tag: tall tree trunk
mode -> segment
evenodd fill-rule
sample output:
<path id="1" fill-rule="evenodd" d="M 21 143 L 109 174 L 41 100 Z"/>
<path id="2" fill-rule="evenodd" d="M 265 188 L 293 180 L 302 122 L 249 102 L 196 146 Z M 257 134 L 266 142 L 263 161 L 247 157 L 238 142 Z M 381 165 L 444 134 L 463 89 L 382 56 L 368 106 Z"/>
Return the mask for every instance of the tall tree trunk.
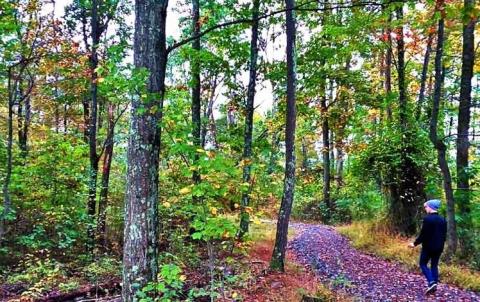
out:
<path id="1" fill-rule="evenodd" d="M 96 198 L 98 168 L 97 139 L 97 118 L 98 102 L 97 98 L 98 94 L 97 77 L 96 69 L 98 65 L 98 56 L 97 51 L 100 39 L 99 16 L 99 5 L 98 0 L 92 0 L 91 33 L 92 45 L 90 59 L 91 78 L 90 89 L 90 115 L 88 136 L 89 150 L 89 160 L 90 164 L 89 173 L 89 181 L 87 211 L 89 217 L 88 236 L 89 240 L 88 249 L 92 251 L 95 241 L 95 234 Z"/>
<path id="2" fill-rule="evenodd" d="M 385 67 L 385 90 L 387 98 L 387 120 L 391 122 L 392 118 L 391 98 L 392 88 L 391 80 L 392 70 L 392 56 L 393 58 L 392 45 L 391 30 L 390 26 L 392 19 L 392 15 L 390 12 L 389 14 L 387 32 L 387 49 Z"/>
<path id="3" fill-rule="evenodd" d="M 437 129 L 441 98 L 441 92 L 443 83 L 444 75 L 442 72 L 442 62 L 444 39 L 444 17 L 445 13 L 444 8 L 444 0 L 438 0 L 436 10 L 440 11 L 441 17 L 438 22 L 438 32 L 436 52 L 435 63 L 435 81 L 433 99 L 432 111 L 430 123 L 430 129 L 429 136 L 432 143 L 436 149 L 438 162 L 443 178 L 444 189 L 447 202 L 447 241 L 448 245 L 447 252 L 448 257 L 451 257 L 456 252 L 457 244 L 457 240 L 455 216 L 455 203 L 453 193 L 451 175 L 447 160 L 447 147 L 443 140 L 438 138 L 438 133 Z"/>
<path id="4" fill-rule="evenodd" d="M 4 239 L 6 229 L 6 221 L 9 214 L 11 210 L 11 200 L 9 188 L 10 183 L 11 179 L 12 169 L 12 159 L 13 137 L 13 109 L 15 98 L 15 90 L 12 90 L 12 75 L 11 67 L 8 71 L 8 107 L 7 130 L 7 150 L 6 169 L 6 173 L 3 185 L 3 210 L 0 217 L 0 247 Z"/>
<path id="5" fill-rule="evenodd" d="M 105 149 L 103 153 L 103 161 L 102 172 L 101 189 L 99 199 L 98 211 L 97 224 L 97 244 L 100 249 L 106 246 L 106 211 L 108 204 L 109 181 L 110 177 L 111 166 L 113 158 L 114 142 L 114 130 L 115 124 L 114 113 L 115 107 L 111 102 L 108 106 L 108 131 L 107 140 L 105 144 Z"/>
<path id="6" fill-rule="evenodd" d="M 63 126 L 64 134 L 67 134 L 68 132 L 68 115 L 67 117 L 68 111 L 68 105 L 66 102 L 63 107 Z"/>
<path id="7" fill-rule="evenodd" d="M 89 127 L 90 121 L 89 123 L 90 117 L 90 106 L 88 98 L 86 95 L 84 95 L 82 100 L 83 114 L 84 121 L 83 138 L 84 142 L 88 144 L 89 138 Z"/>
<path id="8" fill-rule="evenodd" d="M 137 291 L 142 289 L 148 282 L 153 282 L 157 281 L 158 265 L 158 177 L 161 130 L 159 126 L 162 116 L 167 56 L 166 45 L 166 24 L 168 0 L 136 0 L 135 5 L 134 62 L 136 68 L 145 68 L 150 72 L 147 84 L 148 100 L 135 97 L 132 101 L 131 121 L 127 160 L 128 164 L 125 205 L 124 241 L 123 256 L 123 274 L 122 301 L 127 302 L 135 301 Z"/>
<path id="9" fill-rule="evenodd" d="M 269 265 L 273 270 L 284 271 L 284 265 L 287 241 L 288 229 L 289 221 L 294 197 L 295 181 L 295 138 L 296 116 L 296 56 L 295 52 L 296 22 L 293 9 L 295 5 L 295 0 L 285 0 L 287 12 L 286 13 L 286 30 L 287 42 L 286 46 L 287 60 L 287 91 L 286 122 L 285 139 L 286 157 L 285 168 L 284 191 L 278 218 L 275 243 L 271 260 Z"/>
<path id="10" fill-rule="evenodd" d="M 329 135 L 329 149 L 330 155 L 329 153 L 330 165 L 330 181 L 335 178 L 335 170 L 336 172 L 335 165 L 336 165 L 335 158 L 334 142 L 335 138 L 335 134 L 333 130 L 331 129 L 330 128 Z"/>
<path id="11" fill-rule="evenodd" d="M 425 96 L 425 91 L 428 73 L 428 68 L 433 39 L 433 33 L 429 33 L 427 40 L 427 44 L 425 52 L 424 60 L 421 77 L 420 82 L 420 90 L 417 104 L 415 116 L 417 121 L 420 121 L 422 110 L 422 108 Z"/>
<path id="12" fill-rule="evenodd" d="M 213 138 L 213 142 L 216 148 L 217 147 L 216 138 L 215 128 L 213 114 L 213 107 L 215 99 L 215 95 L 217 86 L 217 77 L 216 74 L 210 88 L 211 91 L 207 106 L 206 107 L 204 117 L 204 123 L 202 123 L 201 141 L 201 145 L 204 149 L 207 143 L 207 134 L 209 130 Z"/>
<path id="13" fill-rule="evenodd" d="M 476 19 L 473 15 L 474 14 L 475 0 L 464 0 L 464 9 L 467 22 L 463 27 L 463 38 L 462 61 L 459 104 L 457 136 L 457 155 L 456 159 L 457 169 L 457 201 L 459 213 L 463 219 L 459 224 L 460 230 L 459 237 L 463 254 L 467 253 L 471 246 L 471 240 L 468 229 L 471 225 L 471 201 L 468 169 L 469 163 L 468 156 L 470 143 L 468 133 L 470 127 L 471 111 L 470 113 L 471 103 L 471 97 L 474 60 L 475 53 L 474 34 Z"/>
<path id="14" fill-rule="evenodd" d="M 322 147 L 323 169 L 323 188 L 322 192 L 323 198 L 323 202 L 325 203 L 327 211 L 325 214 L 325 221 L 329 223 L 331 216 L 333 212 L 333 208 L 331 203 L 330 194 L 330 156 L 330 143 L 329 132 L 330 132 L 328 120 L 328 110 L 326 98 L 326 95 L 321 98 L 322 125 Z"/>
<path id="15" fill-rule="evenodd" d="M 308 151 L 307 142 L 305 138 L 302 138 L 301 150 L 302 152 L 302 171 L 304 172 L 308 171 Z"/>
<path id="16" fill-rule="evenodd" d="M 195 149 L 201 148 L 201 93 L 200 70 L 200 56 L 201 42 L 199 38 L 192 41 L 192 46 L 194 53 L 192 57 L 191 66 L 192 97 L 191 111 L 192 117 L 192 136 Z M 193 36 L 197 36 L 200 32 L 200 5 L 199 0 L 192 0 L 192 30 Z M 198 185 L 201 181 L 201 176 L 198 169 L 194 169 L 192 177 L 194 183 Z M 199 152 L 194 152 L 194 166 L 198 165 L 199 156 Z M 194 196 L 195 201 L 199 199 Z"/>
<path id="17" fill-rule="evenodd" d="M 342 140 L 337 137 L 336 148 L 337 152 L 336 169 L 336 173 L 335 177 L 337 185 L 338 190 L 343 187 L 343 175 L 344 155 L 343 144 Z"/>
<path id="18" fill-rule="evenodd" d="M 241 208 L 239 238 L 248 232 L 250 219 L 248 211 L 246 209 L 250 203 L 251 183 L 250 185 L 251 175 L 252 147 L 253 119 L 254 109 L 255 90 L 257 71 L 258 43 L 258 39 L 259 23 L 258 19 L 260 2 L 259 0 L 253 0 L 252 17 L 253 20 L 252 27 L 250 53 L 249 83 L 247 93 L 245 125 L 243 159 L 244 163 L 243 172 L 243 183 L 248 183 L 248 190 L 242 193 Z"/>
<path id="19" fill-rule="evenodd" d="M 30 124 L 31 116 L 31 105 L 30 94 L 33 87 L 33 78 L 26 82 L 28 85 L 26 91 L 23 85 L 24 81 L 19 79 L 18 84 L 18 103 L 17 101 L 18 109 L 17 118 L 18 144 L 21 152 L 20 153 L 21 157 L 25 160 L 28 153 L 28 132 Z"/>
<path id="20" fill-rule="evenodd" d="M 425 199 L 424 184 L 425 182 L 422 173 L 417 165 L 411 158 L 416 151 L 410 140 L 411 134 L 408 130 L 408 117 L 407 96 L 405 74 L 405 49 L 403 25 L 401 23 L 397 29 L 398 36 L 397 43 L 397 63 L 398 79 L 399 101 L 399 122 L 401 137 L 400 165 L 398 171 L 392 173 L 393 178 L 389 187 L 391 198 L 390 213 L 389 213 L 391 225 L 393 229 L 403 234 L 410 235 L 415 233 L 417 226 L 416 219 L 419 213 L 419 206 Z M 398 21 L 403 22 L 403 3 L 396 6 L 396 13 Z"/>
<path id="21" fill-rule="evenodd" d="M 400 25 L 397 30 L 399 36 L 397 42 L 397 63 L 398 79 L 399 101 L 399 120 L 401 129 L 404 134 L 407 127 L 407 96 L 406 92 L 405 69 L 405 51 L 404 34 L 403 25 Z M 403 8 L 401 3 L 396 9 L 397 19 L 403 22 Z"/>

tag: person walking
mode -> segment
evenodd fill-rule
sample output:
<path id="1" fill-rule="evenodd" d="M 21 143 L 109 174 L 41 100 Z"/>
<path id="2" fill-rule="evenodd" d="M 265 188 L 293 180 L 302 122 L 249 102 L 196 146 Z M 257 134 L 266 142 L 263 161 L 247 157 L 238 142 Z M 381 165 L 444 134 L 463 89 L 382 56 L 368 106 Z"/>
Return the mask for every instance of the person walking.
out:
<path id="1" fill-rule="evenodd" d="M 439 278 L 438 266 L 440 257 L 443 251 L 445 240 L 446 242 L 447 225 L 446 220 L 438 214 L 438 210 L 441 204 L 441 201 L 437 199 L 433 199 L 424 203 L 424 208 L 427 214 L 423 219 L 422 228 L 419 235 L 414 242 L 410 243 L 409 247 L 413 248 L 422 243 L 422 248 L 419 261 L 420 267 L 427 280 L 428 284 L 426 294 L 432 293 L 436 291 Z M 430 268 L 427 266 L 430 261 Z"/>

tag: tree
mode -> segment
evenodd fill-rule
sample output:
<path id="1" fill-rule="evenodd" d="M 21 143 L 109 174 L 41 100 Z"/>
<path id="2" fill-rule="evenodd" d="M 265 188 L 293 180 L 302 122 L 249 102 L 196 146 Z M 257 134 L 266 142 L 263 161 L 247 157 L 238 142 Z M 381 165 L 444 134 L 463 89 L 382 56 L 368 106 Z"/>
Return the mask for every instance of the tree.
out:
<path id="1" fill-rule="evenodd" d="M 471 248 L 471 240 L 466 229 L 471 225 L 470 185 L 469 182 L 470 178 L 468 169 L 469 165 L 469 134 L 471 114 L 471 98 L 473 70 L 475 55 L 474 33 L 476 21 L 476 18 L 474 14 L 475 0 L 464 0 L 464 14 L 463 37 L 462 61 L 458 117 L 457 136 L 456 144 L 457 148 L 456 152 L 457 176 L 457 201 L 459 213 L 462 217 L 462 221 L 459 225 L 461 229 L 460 240 L 462 251 L 464 254 Z"/>
<path id="2" fill-rule="evenodd" d="M 14 13 L 14 8 L 7 5 L 4 8 L 6 12 L 5 17 L 6 22 L 12 22 L 11 28 L 7 28 L 6 33 L 10 32 L 14 37 L 10 42 L 5 44 L 9 47 L 2 57 L 2 64 L 1 69 L 6 71 L 6 77 L 7 85 L 6 89 L 7 109 L 6 169 L 4 182 L 2 187 L 3 199 L 3 205 L 0 212 L 0 245 L 4 239 L 5 229 L 5 224 L 12 211 L 12 203 L 10 191 L 10 184 L 12 175 L 13 163 L 13 137 L 14 107 L 17 106 L 20 114 L 24 102 L 29 106 L 29 98 L 35 83 L 35 76 L 31 73 L 30 68 L 38 63 L 41 55 L 40 35 L 43 24 L 36 13 L 39 8 L 36 4 L 32 4 L 30 12 Z M 27 146 L 26 136 L 28 124 L 26 120 L 24 125 L 22 118 L 19 118 L 19 140 L 20 148 L 24 157 L 26 156 Z M 27 113 L 29 116 L 29 107 Z"/>
<path id="3" fill-rule="evenodd" d="M 249 214 L 246 209 L 250 203 L 251 183 L 250 185 L 251 178 L 252 144 L 253 122 L 255 91 L 257 72 L 258 44 L 259 21 L 258 20 L 260 1 L 258 0 L 253 0 L 252 17 L 253 21 L 252 26 L 252 30 L 250 46 L 250 55 L 249 80 L 247 92 L 246 109 L 244 140 L 243 160 L 244 164 L 243 171 L 243 183 L 249 183 L 248 190 L 242 193 L 240 224 L 239 237 L 241 238 L 244 234 L 248 232 L 249 224 Z"/>
<path id="4" fill-rule="evenodd" d="M 438 22 L 437 44 L 436 48 L 435 65 L 435 82 L 434 89 L 432 110 L 430 122 L 430 129 L 429 136 L 432 143 L 437 151 L 437 159 L 443 178 L 444 190 L 447 203 L 447 240 L 448 246 L 447 255 L 450 257 L 455 254 L 457 246 L 457 238 L 455 216 L 455 202 L 453 194 L 451 175 L 447 160 L 447 145 L 444 143 L 443 138 L 438 138 L 438 120 L 442 94 L 441 92 L 444 79 L 442 61 L 444 45 L 444 22 L 445 14 L 444 1 L 440 0 L 437 3 L 436 11 L 440 12 L 440 18 Z"/>
<path id="5" fill-rule="evenodd" d="M 296 28 L 295 30 L 296 22 L 294 10 L 295 4 L 295 0 L 285 0 L 286 6 L 286 31 L 287 41 L 286 45 L 287 63 L 287 95 L 286 99 L 287 105 L 285 123 L 286 123 L 285 134 L 285 145 L 286 151 L 285 166 L 284 191 L 278 217 L 275 243 L 271 260 L 269 265 L 273 270 L 284 271 L 284 267 L 289 221 L 294 197 L 295 181 L 295 170 L 296 166 L 295 155 L 295 139 L 296 117 L 296 57 L 295 52 Z"/>
<path id="6" fill-rule="evenodd" d="M 130 132 L 128 147 L 128 163 L 124 221 L 123 276 L 122 297 L 123 301 L 134 301 L 137 291 L 143 288 L 146 284 L 157 280 L 158 266 L 157 258 L 158 252 L 158 190 L 160 139 L 160 124 L 163 104 L 164 86 L 166 67 L 166 23 L 168 0 L 137 0 L 135 4 L 134 63 L 139 72 L 147 72 L 145 93 L 138 95 L 132 100 Z"/>
<path id="7" fill-rule="evenodd" d="M 418 152 L 413 142 L 415 139 L 415 131 L 410 127 L 409 110 L 405 71 L 405 50 L 404 31 L 403 24 L 400 24 L 396 30 L 397 36 L 397 54 L 398 92 L 399 96 L 398 103 L 398 123 L 401 146 L 398 171 L 394 171 L 393 179 L 388 180 L 392 183 L 389 186 L 391 198 L 390 212 L 389 214 L 393 229 L 405 234 L 414 234 L 417 227 L 416 218 L 419 213 L 418 208 L 424 199 L 425 201 L 424 182 L 425 184 L 421 170 L 413 160 L 413 158 Z M 398 22 L 403 22 L 403 3 L 396 6 L 395 10 Z"/>
<path id="8" fill-rule="evenodd" d="M 90 107 L 88 126 L 89 160 L 90 158 L 89 185 L 88 201 L 87 204 L 88 213 L 91 222 L 88 229 L 88 236 L 91 241 L 88 248 L 93 250 L 93 245 L 95 238 L 95 230 L 94 226 L 96 211 L 97 184 L 98 166 L 99 160 L 97 150 L 97 128 L 98 96 L 98 80 L 97 69 L 99 61 L 97 51 L 99 46 L 102 30 L 100 25 L 99 6 L 98 0 L 92 0 L 91 21 L 91 38 L 92 42 L 91 49 L 91 53 L 89 58 L 91 71 L 90 92 Z"/>
<path id="9" fill-rule="evenodd" d="M 194 39 L 192 42 L 192 48 L 194 52 L 192 55 L 191 66 L 192 101 L 191 105 L 192 125 L 192 136 L 195 149 L 201 148 L 201 96 L 200 61 L 201 39 Z M 200 5 L 199 0 L 192 0 L 192 36 L 199 36 L 201 27 L 200 18 Z M 194 169 L 192 177 L 194 184 L 199 184 L 201 181 L 201 176 L 198 169 Z M 194 152 L 194 165 L 198 165 L 199 156 L 198 152 Z M 197 195 L 194 199 L 199 199 Z"/>

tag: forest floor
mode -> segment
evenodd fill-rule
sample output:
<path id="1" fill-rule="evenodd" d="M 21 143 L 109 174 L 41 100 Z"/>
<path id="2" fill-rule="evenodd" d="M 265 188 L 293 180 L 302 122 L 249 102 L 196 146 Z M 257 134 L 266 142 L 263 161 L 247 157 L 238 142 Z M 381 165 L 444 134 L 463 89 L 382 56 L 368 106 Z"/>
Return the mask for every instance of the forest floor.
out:
<path id="1" fill-rule="evenodd" d="M 396 262 L 387 261 L 376 256 L 364 253 L 352 247 L 350 242 L 333 228 L 328 226 L 314 224 L 292 223 L 291 227 L 295 234 L 289 243 L 289 251 L 296 260 L 315 273 L 318 279 L 335 293 L 350 297 L 355 301 L 437 301 L 453 301 L 457 302 L 480 301 L 480 294 L 458 288 L 454 286 L 440 283 L 436 294 L 425 296 L 425 289 L 426 283 L 422 274 L 409 271 L 406 267 Z"/>
<path id="2" fill-rule="evenodd" d="M 373 230 L 365 229 L 364 225 L 351 225 L 335 228 L 330 226 L 295 222 L 290 224 L 288 250 L 286 262 L 285 273 L 270 272 L 269 264 L 275 237 L 275 221 L 262 219 L 260 223 L 251 225 L 250 240 L 247 244 L 246 254 L 238 254 L 235 258 L 248 277 L 242 284 L 234 285 L 229 289 L 228 296 L 220 302 L 240 301 L 249 302 L 294 302 L 298 301 L 327 302 L 365 301 L 400 302 L 430 301 L 461 302 L 473 301 L 480 302 L 480 293 L 462 289 L 467 283 L 458 287 L 450 284 L 457 282 L 449 276 L 448 269 L 441 267 L 441 281 L 449 282 L 439 284 L 437 292 L 428 296 L 424 294 L 426 283 L 417 266 L 418 251 L 411 250 L 407 252 L 399 250 L 408 243 L 396 238 L 389 237 L 389 241 L 381 240 Z M 65 301 L 66 296 L 72 297 L 87 292 L 89 296 L 96 296 L 97 287 L 90 284 L 85 284 L 65 295 L 55 291 L 45 293 L 40 301 Z M 355 238 L 351 241 L 344 236 L 346 228 L 358 234 L 362 228 L 362 234 L 369 237 L 376 244 L 370 244 L 370 249 L 356 248 L 358 242 Z M 411 265 L 406 265 L 406 259 L 386 257 L 380 251 L 381 245 L 389 245 L 400 254 L 411 259 Z M 0 301 L 8 301 L 13 298 L 17 301 L 25 301 L 19 295 L 9 296 L 7 291 L 14 291 L 13 285 L 0 284 Z M 111 294 L 118 294 L 119 279 L 117 282 L 106 282 L 116 287 L 101 301 L 119 301 L 118 295 L 111 298 Z M 462 267 L 457 274 L 468 275 Z M 87 301 L 100 301 L 92 298 Z M 379 250 L 372 250 L 372 245 Z M 2 292 L 7 295 L 2 298 Z"/>

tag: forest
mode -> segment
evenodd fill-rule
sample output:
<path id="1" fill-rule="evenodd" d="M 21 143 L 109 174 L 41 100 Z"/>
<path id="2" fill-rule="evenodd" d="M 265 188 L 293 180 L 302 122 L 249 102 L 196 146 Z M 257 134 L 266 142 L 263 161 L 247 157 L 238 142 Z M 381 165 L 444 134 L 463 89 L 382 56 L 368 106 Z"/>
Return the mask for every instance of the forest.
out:
<path id="1" fill-rule="evenodd" d="M 480 301 L 480 164 L 480 75 L 478 18 L 480 5 L 476 0 L 134 0 L 0 0 L 0 255 L 0 301 L 442 301 Z M 425 295 L 425 281 L 418 263 L 421 248 L 408 248 L 421 231 L 426 200 L 441 199 L 439 214 L 446 219 L 446 242 L 440 262 L 440 281 L 436 294 Z"/>

